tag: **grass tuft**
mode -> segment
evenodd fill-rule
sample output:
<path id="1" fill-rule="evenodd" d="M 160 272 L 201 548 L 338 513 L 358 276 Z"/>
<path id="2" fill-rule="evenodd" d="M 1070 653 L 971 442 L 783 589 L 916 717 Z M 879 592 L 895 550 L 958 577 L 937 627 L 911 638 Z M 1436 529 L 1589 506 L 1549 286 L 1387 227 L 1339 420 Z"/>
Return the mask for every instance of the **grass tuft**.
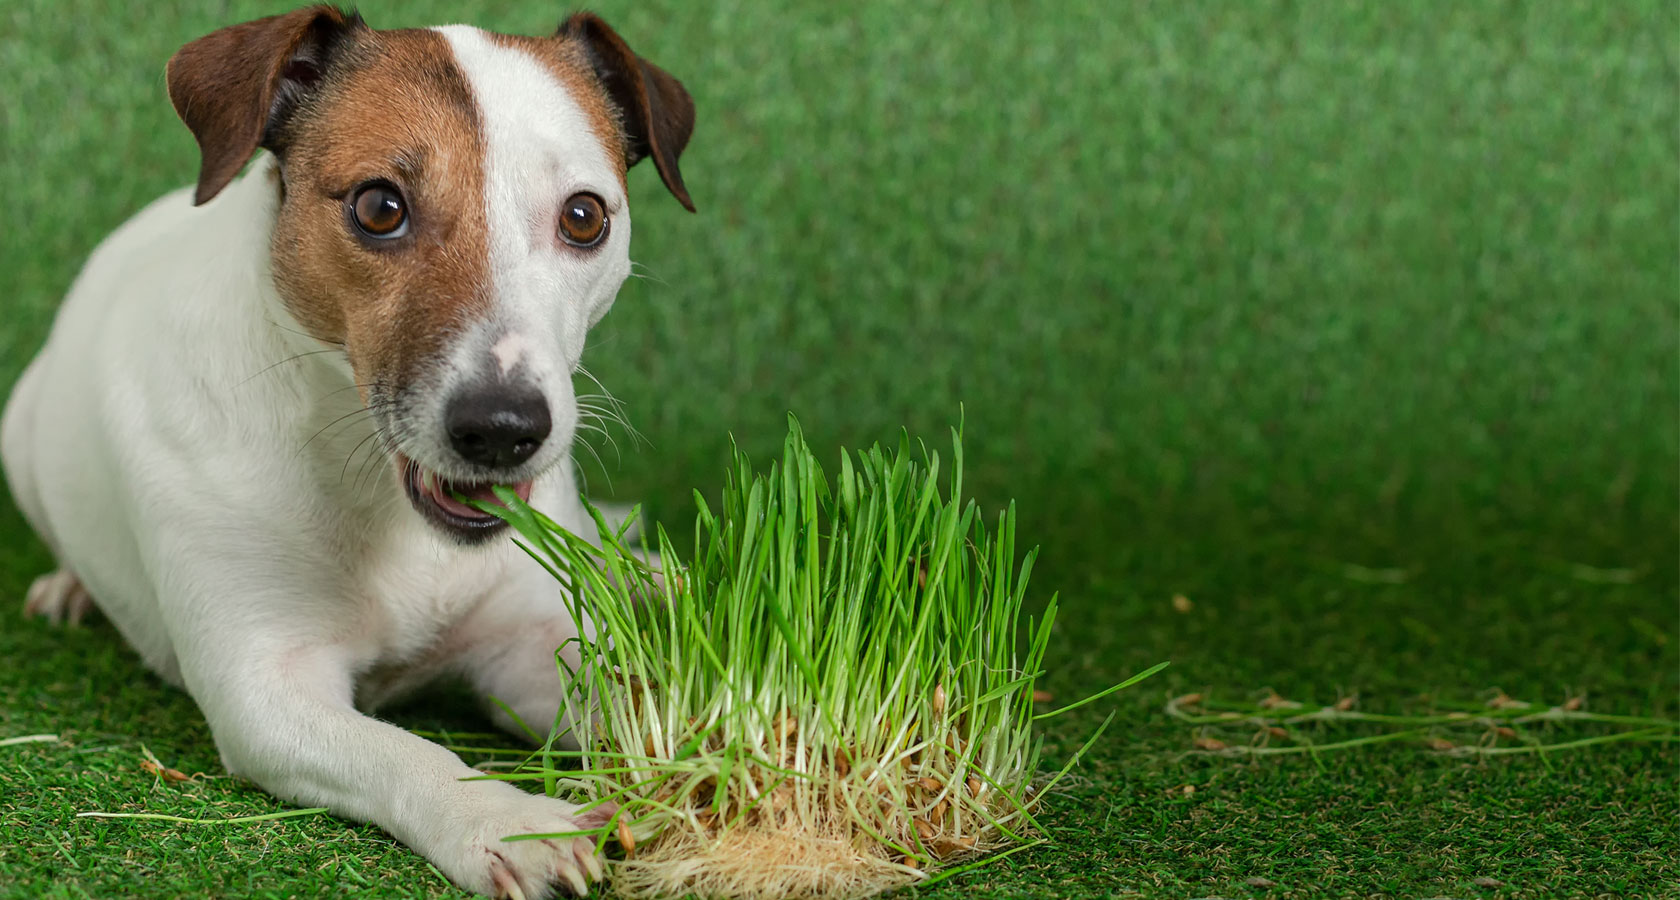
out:
<path id="1" fill-rule="evenodd" d="M 699 496 L 690 552 L 682 555 L 663 527 L 640 555 L 594 508 L 596 535 L 574 535 L 506 491 L 497 491 L 506 508 L 480 504 L 515 526 L 526 549 L 555 575 L 581 634 L 609 636 L 579 643 L 580 665 L 561 669 L 582 688 L 534 764 L 490 779 L 541 781 L 549 791 L 612 813 L 598 833 L 624 852 L 612 868 L 621 896 L 858 897 L 923 879 L 940 866 L 1026 841 L 1044 831 L 1033 818 L 1043 797 L 1084 751 L 1051 779 L 1038 783 L 1041 742 L 1033 722 L 1082 706 L 1154 673 L 1161 665 L 1053 713 L 1036 714 L 1033 699 L 1057 609 L 1054 596 L 1038 616 L 1026 614 L 1024 600 L 1036 549 L 1017 557 L 1014 507 L 1005 508 L 989 529 L 976 503 L 964 500 L 961 433 L 953 431 L 949 470 L 939 454 L 902 436 L 897 449 L 843 453 L 832 484 L 791 416 L 781 460 L 759 475 L 738 448 L 717 510 Z M 664 573 L 643 561 L 647 549 L 657 550 Z M 576 744 L 577 752 L 551 752 L 560 737 Z"/>

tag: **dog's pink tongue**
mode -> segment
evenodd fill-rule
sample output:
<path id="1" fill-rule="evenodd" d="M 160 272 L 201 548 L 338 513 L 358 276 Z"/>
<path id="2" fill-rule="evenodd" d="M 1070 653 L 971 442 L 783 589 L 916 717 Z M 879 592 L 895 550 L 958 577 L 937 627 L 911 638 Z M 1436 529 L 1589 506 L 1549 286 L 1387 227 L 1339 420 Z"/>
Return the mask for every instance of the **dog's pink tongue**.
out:
<path id="1" fill-rule="evenodd" d="M 482 518 L 486 514 L 475 508 L 454 498 L 457 492 L 467 499 L 499 504 L 491 484 L 461 485 L 440 480 L 437 487 L 433 492 L 434 498 L 440 507 L 454 515 L 470 518 Z M 521 500 L 528 502 L 532 487 L 532 481 L 524 481 L 509 485 Z"/>

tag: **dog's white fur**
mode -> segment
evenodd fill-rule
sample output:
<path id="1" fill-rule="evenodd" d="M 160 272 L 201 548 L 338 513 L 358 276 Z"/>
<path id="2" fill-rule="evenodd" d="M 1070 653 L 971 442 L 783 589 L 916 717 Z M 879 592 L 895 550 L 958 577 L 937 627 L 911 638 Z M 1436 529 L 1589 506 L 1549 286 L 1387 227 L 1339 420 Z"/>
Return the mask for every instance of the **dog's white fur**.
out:
<path id="1" fill-rule="evenodd" d="M 463 886 L 487 893 L 544 894 L 551 880 L 579 892 L 600 869 L 588 839 L 502 842 L 507 834 L 575 831 L 574 807 L 500 783 L 462 781 L 476 773 L 446 749 L 362 712 L 439 675 L 457 673 L 540 730 L 554 723 L 564 690 L 552 654 L 574 632 L 549 576 L 505 539 L 466 548 L 441 535 L 410 507 L 365 416 L 345 356 L 310 337 L 287 312 L 270 274 L 270 236 L 278 202 L 273 159 L 264 155 L 248 174 L 202 208 L 183 189 L 153 203 L 100 244 L 65 300 L 45 347 L 18 382 L 5 413 L 0 448 L 14 497 L 62 567 L 32 590 L 36 611 L 77 613 L 89 594 L 155 672 L 190 691 L 208 719 L 227 768 L 290 800 L 381 824 Z M 562 84 L 522 52 L 494 45 L 473 28 L 442 29 L 469 81 L 484 123 L 495 316 L 457 338 L 433 392 L 440 405 L 458 369 L 524 366 L 538 378 L 554 412 L 554 431 L 537 460 L 532 503 L 587 534 L 567 453 L 577 419 L 570 381 L 590 325 L 603 315 L 628 272 L 629 213 L 621 179 Z M 601 195 L 611 214 L 610 244 L 588 256 L 556 252 L 541 209 L 580 189 Z M 433 470 L 450 471 L 443 448 L 408 435 L 402 451 Z"/>

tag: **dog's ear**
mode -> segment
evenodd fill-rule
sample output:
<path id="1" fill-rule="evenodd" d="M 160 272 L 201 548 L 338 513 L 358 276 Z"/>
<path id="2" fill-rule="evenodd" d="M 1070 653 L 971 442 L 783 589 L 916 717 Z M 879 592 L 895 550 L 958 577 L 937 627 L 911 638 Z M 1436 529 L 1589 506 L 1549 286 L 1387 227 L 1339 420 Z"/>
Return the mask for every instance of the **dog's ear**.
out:
<path id="1" fill-rule="evenodd" d="M 268 146 L 274 131 L 308 91 L 320 81 L 334 49 L 351 29 L 363 27 L 359 17 L 328 6 L 314 6 L 221 29 L 182 47 L 169 61 L 166 73 L 169 96 L 177 113 L 193 134 L 201 150 L 201 165 L 194 205 L 208 202 L 230 183 L 259 146 Z"/>
<path id="2" fill-rule="evenodd" d="M 681 83 L 662 69 L 632 52 L 620 36 L 595 14 L 580 11 L 561 25 L 558 36 L 575 40 L 585 49 L 595 74 L 620 113 L 626 165 L 633 165 L 645 157 L 651 157 L 665 186 L 691 213 L 695 208 L 678 169 L 678 159 L 693 132 L 695 112 L 692 99 Z"/>

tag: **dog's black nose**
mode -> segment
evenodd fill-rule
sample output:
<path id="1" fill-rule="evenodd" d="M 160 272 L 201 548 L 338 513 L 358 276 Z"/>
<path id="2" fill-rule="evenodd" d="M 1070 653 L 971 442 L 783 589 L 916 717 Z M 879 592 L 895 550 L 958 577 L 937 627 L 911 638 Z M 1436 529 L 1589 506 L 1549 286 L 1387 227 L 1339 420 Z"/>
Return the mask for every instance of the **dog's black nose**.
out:
<path id="1" fill-rule="evenodd" d="M 535 453 L 551 431 L 552 421 L 546 400 L 541 392 L 531 388 L 513 389 L 503 387 L 496 389 L 468 389 L 458 392 L 449 403 L 445 413 L 445 424 L 452 447 L 467 462 L 488 467 L 506 468 L 523 463 Z"/>

